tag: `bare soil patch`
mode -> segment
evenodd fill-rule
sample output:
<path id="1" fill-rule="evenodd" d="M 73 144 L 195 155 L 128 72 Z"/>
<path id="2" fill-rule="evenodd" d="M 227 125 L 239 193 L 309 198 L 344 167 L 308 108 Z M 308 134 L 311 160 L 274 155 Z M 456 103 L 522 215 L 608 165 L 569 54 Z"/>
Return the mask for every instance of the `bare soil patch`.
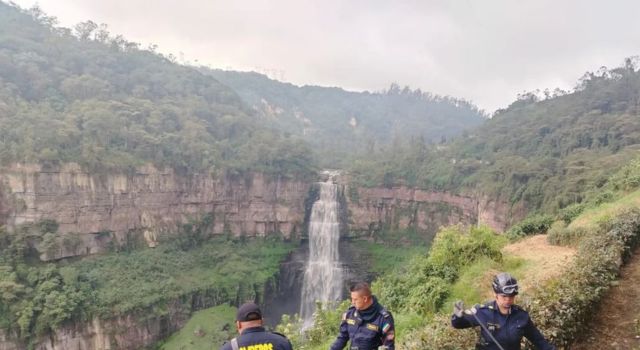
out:
<path id="1" fill-rule="evenodd" d="M 547 241 L 547 235 L 536 235 L 523 239 L 516 243 L 508 245 L 503 248 L 503 254 L 510 255 L 524 259 L 527 264 L 526 276 L 517 276 L 521 289 L 529 294 L 531 293 L 549 279 L 560 275 L 570 265 L 577 251 L 573 248 L 551 245 Z"/>

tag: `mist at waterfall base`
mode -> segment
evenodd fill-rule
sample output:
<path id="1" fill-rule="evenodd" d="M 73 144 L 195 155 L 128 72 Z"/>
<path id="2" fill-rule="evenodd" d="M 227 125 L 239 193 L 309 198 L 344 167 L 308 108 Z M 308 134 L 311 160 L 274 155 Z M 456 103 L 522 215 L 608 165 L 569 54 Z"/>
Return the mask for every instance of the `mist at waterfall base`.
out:
<path id="1" fill-rule="evenodd" d="M 313 315 L 317 301 L 324 303 L 338 302 L 342 297 L 343 271 L 339 258 L 339 244 L 340 234 L 338 216 L 337 185 L 330 178 L 327 182 L 319 183 L 320 189 L 319 199 L 313 204 L 309 226 L 309 256 L 304 275 L 300 311 L 300 316 L 303 321 L 303 330 L 313 325 Z"/>

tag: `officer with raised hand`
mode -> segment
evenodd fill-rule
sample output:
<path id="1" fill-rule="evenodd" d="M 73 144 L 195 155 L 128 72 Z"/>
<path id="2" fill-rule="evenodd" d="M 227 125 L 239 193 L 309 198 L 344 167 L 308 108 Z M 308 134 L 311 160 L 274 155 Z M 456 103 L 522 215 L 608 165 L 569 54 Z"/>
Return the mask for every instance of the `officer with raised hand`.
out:
<path id="1" fill-rule="evenodd" d="M 266 331 L 263 325 L 262 313 L 258 305 L 251 303 L 245 303 L 238 308 L 236 319 L 236 327 L 240 335 L 223 345 L 219 350 L 292 350 L 292 346 L 288 339 L 283 335 L 278 333 Z"/>
<path id="2" fill-rule="evenodd" d="M 547 341 L 531 320 L 527 312 L 515 304 L 515 298 L 519 291 L 517 280 L 508 273 L 503 272 L 496 275 L 492 283 L 495 299 L 482 305 L 477 305 L 465 311 L 462 301 L 455 302 L 451 323 L 454 328 L 466 328 L 480 326 L 481 330 L 476 349 L 497 350 L 520 350 L 523 336 L 534 344 L 537 349 L 544 350 L 555 350 L 556 348 Z"/>
<path id="3" fill-rule="evenodd" d="M 331 346 L 330 350 L 342 350 L 350 340 L 350 350 L 368 350 L 385 349 L 394 350 L 394 341 L 395 333 L 393 317 L 383 306 L 379 304 L 375 296 L 372 295 L 369 285 L 363 281 L 355 284 L 350 288 L 352 305 L 347 312 L 343 314 L 340 328 L 340 332 L 337 338 Z"/>

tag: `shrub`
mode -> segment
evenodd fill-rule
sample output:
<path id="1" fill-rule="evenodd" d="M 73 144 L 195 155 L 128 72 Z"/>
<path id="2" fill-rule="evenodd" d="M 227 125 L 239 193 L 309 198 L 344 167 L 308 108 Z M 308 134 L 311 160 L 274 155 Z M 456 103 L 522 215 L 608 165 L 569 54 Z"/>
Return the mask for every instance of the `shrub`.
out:
<path id="1" fill-rule="evenodd" d="M 586 207 L 587 206 L 583 203 L 578 203 L 568 206 L 560 211 L 559 216 L 567 225 L 569 224 L 577 217 L 583 212 Z"/>
<path id="2" fill-rule="evenodd" d="M 405 273 L 387 275 L 380 278 L 373 283 L 373 289 L 379 297 L 392 310 L 410 310 L 422 315 L 433 314 L 440 308 L 450 293 L 451 284 L 458 276 L 461 268 L 475 261 L 480 258 L 487 257 L 495 261 L 502 261 L 502 255 L 500 250 L 506 241 L 502 236 L 497 235 L 486 227 L 477 228 L 473 227 L 466 230 L 459 226 L 454 226 L 441 230 L 435 237 L 429 256 L 417 256 L 411 260 Z"/>
<path id="3" fill-rule="evenodd" d="M 553 222 L 553 217 L 546 215 L 539 216 L 530 217 L 524 220 L 510 228 L 507 232 L 507 236 L 511 239 L 517 239 L 526 236 L 536 234 L 546 233 L 550 227 Z"/>
<path id="4" fill-rule="evenodd" d="M 638 246 L 640 239 L 640 210 L 634 209 L 620 215 L 606 225 L 602 229 L 583 239 L 580 245 L 577 257 L 574 263 L 561 279 L 557 279 L 540 290 L 531 305 L 530 312 L 542 331 L 553 340 L 556 345 L 566 346 L 578 336 L 593 314 L 593 310 L 618 274 L 622 263 L 630 256 L 633 249 Z"/>
<path id="5" fill-rule="evenodd" d="M 582 238 L 586 236 L 588 232 L 585 228 L 579 227 L 573 228 L 569 228 L 565 222 L 566 221 L 557 221 L 552 224 L 548 232 L 547 236 L 547 240 L 550 244 L 554 245 L 567 246 L 578 246 Z"/>

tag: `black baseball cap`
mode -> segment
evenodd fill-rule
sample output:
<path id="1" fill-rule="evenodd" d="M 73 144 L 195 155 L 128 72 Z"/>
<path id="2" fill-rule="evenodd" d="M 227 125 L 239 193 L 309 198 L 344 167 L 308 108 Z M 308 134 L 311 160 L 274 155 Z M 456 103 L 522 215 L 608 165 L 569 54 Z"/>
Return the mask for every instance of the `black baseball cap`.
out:
<path id="1" fill-rule="evenodd" d="M 245 303 L 238 308 L 236 319 L 237 321 L 244 322 L 258 320 L 262 320 L 262 313 L 258 305 L 254 303 Z"/>

